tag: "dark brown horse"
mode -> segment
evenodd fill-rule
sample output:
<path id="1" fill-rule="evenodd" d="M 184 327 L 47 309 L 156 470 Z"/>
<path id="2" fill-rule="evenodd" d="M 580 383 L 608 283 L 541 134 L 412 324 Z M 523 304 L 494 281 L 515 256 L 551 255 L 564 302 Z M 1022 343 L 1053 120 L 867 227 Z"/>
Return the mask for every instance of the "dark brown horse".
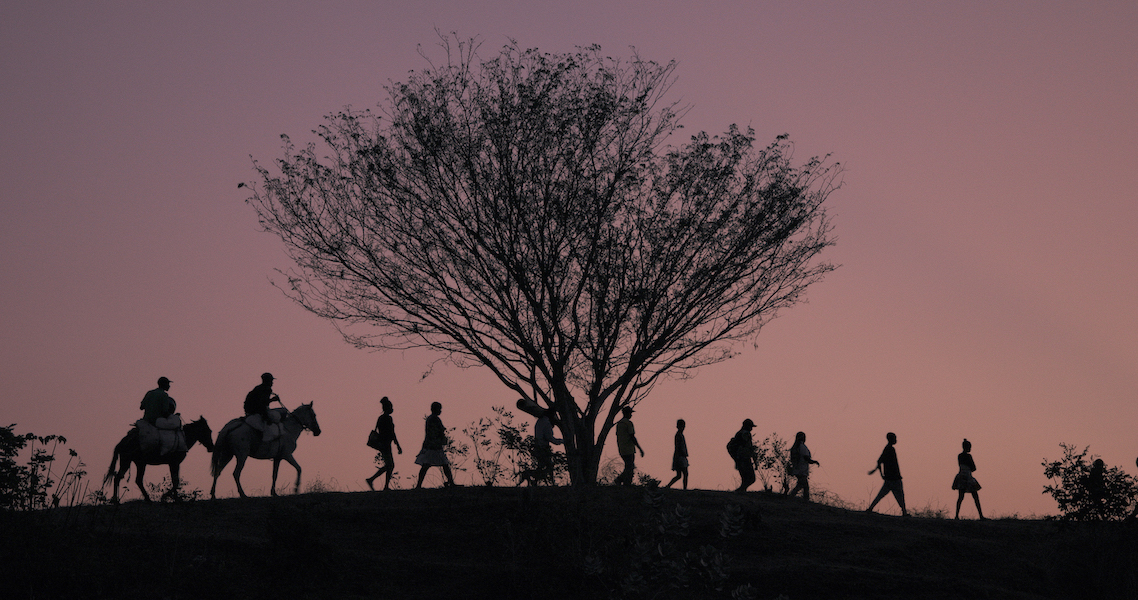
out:
<path id="1" fill-rule="evenodd" d="M 146 501 L 151 501 L 143 482 L 146 465 L 169 464 L 171 478 L 171 488 L 163 497 L 169 496 L 174 499 L 178 499 L 177 491 L 180 486 L 179 466 L 195 443 L 201 443 L 209 452 L 213 452 L 214 448 L 211 429 L 205 419 L 201 418 L 182 427 L 187 444 L 187 451 L 173 451 L 161 456 L 157 450 L 145 453 L 140 450 L 137 428 L 133 428 L 115 447 L 112 462 L 103 482 L 104 487 L 113 480 L 113 502 L 119 502 L 118 491 L 120 483 L 133 462 L 136 466 L 137 475 L 135 480 L 139 490 Z M 120 464 L 116 473 L 116 463 Z"/>

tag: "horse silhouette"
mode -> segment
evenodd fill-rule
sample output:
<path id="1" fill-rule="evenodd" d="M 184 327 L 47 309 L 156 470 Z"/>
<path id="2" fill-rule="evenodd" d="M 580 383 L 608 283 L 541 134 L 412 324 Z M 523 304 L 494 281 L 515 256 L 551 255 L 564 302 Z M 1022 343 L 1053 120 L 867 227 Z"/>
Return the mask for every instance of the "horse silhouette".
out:
<path id="1" fill-rule="evenodd" d="M 115 447 L 112 462 L 103 482 L 104 487 L 113 480 L 112 502 L 119 502 L 118 492 L 120 483 L 133 462 L 136 466 L 136 484 L 146 502 L 152 501 L 143 483 L 146 466 L 165 464 L 169 465 L 171 477 L 171 489 L 162 496 L 178 499 L 177 491 L 180 486 L 180 465 L 194 444 L 200 442 L 209 452 L 213 452 L 212 431 L 204 418 L 200 418 L 182 427 L 187 443 L 187 451 L 172 451 L 160 456 L 157 450 L 143 453 L 140 447 L 137 428 L 133 428 Z M 116 463 L 120 464 L 116 473 Z"/>
<path id="2" fill-rule="evenodd" d="M 276 485 L 280 462 L 284 459 L 298 471 L 293 493 L 299 492 L 301 477 L 301 468 L 293 456 L 301 432 L 307 428 L 318 437 L 321 432 L 311 403 L 301 405 L 291 412 L 281 408 L 271 409 L 281 416 L 280 422 L 283 432 L 279 438 L 270 442 L 259 442 L 254 447 L 254 441 L 263 434 L 245 423 L 244 418 L 233 419 L 222 428 L 218 435 L 211 463 L 213 482 L 209 496 L 214 499 L 218 477 L 231 459 L 236 458 L 236 465 L 233 473 L 239 495 L 247 497 L 241 485 L 240 476 L 247 458 L 273 460 L 273 466 L 271 496 L 277 496 Z"/>

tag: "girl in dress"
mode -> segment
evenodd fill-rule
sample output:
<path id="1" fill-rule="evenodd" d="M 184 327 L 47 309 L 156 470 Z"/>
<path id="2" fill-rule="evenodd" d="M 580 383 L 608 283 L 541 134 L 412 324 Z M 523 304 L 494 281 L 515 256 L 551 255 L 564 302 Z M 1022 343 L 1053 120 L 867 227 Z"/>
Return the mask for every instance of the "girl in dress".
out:
<path id="1" fill-rule="evenodd" d="M 970 493 L 974 499 L 980 520 L 984 520 L 978 495 L 981 486 L 972 474 L 977 469 L 970 453 L 972 444 L 965 438 L 962 443 L 962 451 L 958 456 L 959 471 L 952 484 L 952 489 L 959 491 L 956 507 L 956 514 L 954 519 L 958 519 L 961 505 L 966 493 Z"/>
<path id="2" fill-rule="evenodd" d="M 448 441 L 445 428 L 440 418 L 442 404 L 434 401 L 431 405 L 431 414 L 426 418 L 425 427 L 425 436 L 422 448 L 414 463 L 421 465 L 416 488 L 421 489 L 426 474 L 431 466 L 440 466 L 446 478 L 445 486 L 455 486 L 451 469 L 444 450 Z"/>

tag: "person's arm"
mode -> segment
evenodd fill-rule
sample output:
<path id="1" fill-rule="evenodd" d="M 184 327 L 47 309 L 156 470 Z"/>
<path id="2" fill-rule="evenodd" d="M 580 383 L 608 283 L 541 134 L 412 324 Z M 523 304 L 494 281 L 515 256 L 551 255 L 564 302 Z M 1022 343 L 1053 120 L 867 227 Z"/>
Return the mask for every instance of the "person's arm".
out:
<path id="1" fill-rule="evenodd" d="M 392 428 L 392 439 L 396 446 L 399 454 L 402 454 L 402 449 L 397 437 L 394 432 L 394 428 Z"/>
<path id="2" fill-rule="evenodd" d="M 868 474 L 871 475 L 876 471 L 881 472 L 882 463 L 884 458 L 884 454 L 878 458 L 875 468 L 869 471 Z M 883 473 L 882 471 L 882 476 L 884 476 Z"/>

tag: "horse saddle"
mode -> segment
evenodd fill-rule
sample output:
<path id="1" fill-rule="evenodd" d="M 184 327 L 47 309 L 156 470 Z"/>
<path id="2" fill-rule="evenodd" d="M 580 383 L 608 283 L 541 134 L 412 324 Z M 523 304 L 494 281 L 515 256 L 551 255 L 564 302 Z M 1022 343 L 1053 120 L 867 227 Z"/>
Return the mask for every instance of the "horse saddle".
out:
<path id="1" fill-rule="evenodd" d="M 261 414 L 253 414 L 245 417 L 245 423 L 254 429 L 262 433 L 262 441 L 266 442 L 270 442 L 279 438 L 282 432 L 282 426 L 278 423 L 272 422 L 266 423 Z"/>
<path id="2" fill-rule="evenodd" d="M 188 445 L 182 427 L 180 415 L 176 413 L 168 417 L 157 419 L 154 425 L 143 419 L 136 421 L 140 450 L 145 453 L 151 453 L 155 452 L 161 456 L 173 452 L 188 452 Z"/>

